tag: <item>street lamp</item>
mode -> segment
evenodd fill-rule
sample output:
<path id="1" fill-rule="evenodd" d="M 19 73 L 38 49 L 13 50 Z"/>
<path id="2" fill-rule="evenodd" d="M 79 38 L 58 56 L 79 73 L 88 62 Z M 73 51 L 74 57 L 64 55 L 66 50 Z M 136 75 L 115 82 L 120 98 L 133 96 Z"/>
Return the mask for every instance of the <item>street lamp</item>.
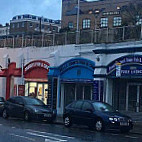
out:
<path id="1" fill-rule="evenodd" d="M 79 42 L 79 24 L 80 10 L 80 0 L 78 0 L 77 13 L 77 23 L 76 36 L 76 44 L 80 43 Z"/>

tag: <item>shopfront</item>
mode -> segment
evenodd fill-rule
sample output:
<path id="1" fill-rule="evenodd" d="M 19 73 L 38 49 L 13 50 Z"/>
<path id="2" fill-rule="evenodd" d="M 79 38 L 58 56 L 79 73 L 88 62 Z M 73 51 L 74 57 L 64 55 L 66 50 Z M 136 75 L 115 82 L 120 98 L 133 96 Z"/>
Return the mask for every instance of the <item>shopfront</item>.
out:
<path id="1" fill-rule="evenodd" d="M 48 63 L 44 61 L 38 60 L 34 60 L 36 61 L 33 61 L 27 64 L 24 68 L 24 74 L 25 90 L 25 96 L 35 97 L 41 100 L 46 104 L 47 104 L 48 93 L 47 91 L 48 85 L 48 81 L 47 77 L 48 73 L 49 63 Z"/>
<path id="2" fill-rule="evenodd" d="M 142 56 L 140 55 L 127 55 L 129 56 L 124 56 L 117 59 L 110 63 L 107 67 L 107 78 L 109 85 L 112 89 L 112 92 L 111 92 L 109 97 L 112 98 L 112 104 L 115 108 L 123 111 L 138 112 L 142 112 Z"/>
<path id="3" fill-rule="evenodd" d="M 74 58 L 72 59 L 67 61 L 58 67 L 56 68 L 50 68 L 49 71 L 49 77 L 51 81 L 49 89 L 49 91 L 52 95 L 53 102 L 52 103 L 54 108 L 57 108 L 58 114 L 61 114 L 62 116 L 65 106 L 66 106 L 75 100 L 85 99 L 90 100 L 92 100 L 93 96 L 93 76 L 95 64 L 91 61 L 87 59 L 81 58 Z"/>

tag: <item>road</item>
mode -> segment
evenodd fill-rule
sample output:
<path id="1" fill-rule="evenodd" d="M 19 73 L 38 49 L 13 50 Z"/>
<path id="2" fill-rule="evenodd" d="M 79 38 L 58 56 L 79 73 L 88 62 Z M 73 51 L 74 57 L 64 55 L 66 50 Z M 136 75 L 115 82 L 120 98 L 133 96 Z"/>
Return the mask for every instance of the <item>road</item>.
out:
<path id="1" fill-rule="evenodd" d="M 4 119 L 0 117 L 0 142 L 142 142 L 142 135 L 130 133 L 128 134 L 122 134 L 118 132 L 107 132 L 101 133 L 93 131 L 91 131 L 86 127 L 84 127 L 74 126 L 70 128 L 66 128 L 62 125 L 56 124 L 48 124 L 44 122 L 24 122 L 23 120 L 13 119 L 4 120 Z"/>

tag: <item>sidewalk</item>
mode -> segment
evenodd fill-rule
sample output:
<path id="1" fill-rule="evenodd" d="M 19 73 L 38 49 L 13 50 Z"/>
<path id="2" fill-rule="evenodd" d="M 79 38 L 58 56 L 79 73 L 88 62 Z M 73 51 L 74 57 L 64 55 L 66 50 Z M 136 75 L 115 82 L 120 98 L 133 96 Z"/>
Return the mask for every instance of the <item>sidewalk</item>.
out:
<path id="1" fill-rule="evenodd" d="M 142 112 L 140 113 L 131 113 L 127 112 L 126 114 L 131 117 L 134 122 L 134 127 L 132 131 L 131 129 L 131 133 L 136 134 L 142 135 Z M 56 122 L 56 124 L 61 125 L 63 125 L 63 118 L 61 117 L 57 117 Z M 125 114 L 124 111 L 123 114 Z"/>

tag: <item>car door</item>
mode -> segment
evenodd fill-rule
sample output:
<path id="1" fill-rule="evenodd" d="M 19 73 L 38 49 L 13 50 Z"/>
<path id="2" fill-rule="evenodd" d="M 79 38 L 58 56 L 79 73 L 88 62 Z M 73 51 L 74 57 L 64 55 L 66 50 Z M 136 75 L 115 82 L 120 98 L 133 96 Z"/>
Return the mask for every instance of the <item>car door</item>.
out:
<path id="1" fill-rule="evenodd" d="M 87 102 L 85 101 L 82 106 L 82 110 L 81 114 L 82 120 L 82 124 L 89 125 L 91 126 L 94 122 L 95 117 L 94 113 L 94 109 L 91 103 L 89 102 Z"/>
<path id="2" fill-rule="evenodd" d="M 22 118 L 24 117 L 24 102 L 22 98 L 20 97 L 16 97 L 15 100 L 15 117 Z"/>
<path id="3" fill-rule="evenodd" d="M 83 101 L 77 101 L 75 105 L 73 113 L 72 112 L 72 117 L 73 123 L 77 124 L 81 124 L 82 119 L 81 114 L 81 112 Z"/>

